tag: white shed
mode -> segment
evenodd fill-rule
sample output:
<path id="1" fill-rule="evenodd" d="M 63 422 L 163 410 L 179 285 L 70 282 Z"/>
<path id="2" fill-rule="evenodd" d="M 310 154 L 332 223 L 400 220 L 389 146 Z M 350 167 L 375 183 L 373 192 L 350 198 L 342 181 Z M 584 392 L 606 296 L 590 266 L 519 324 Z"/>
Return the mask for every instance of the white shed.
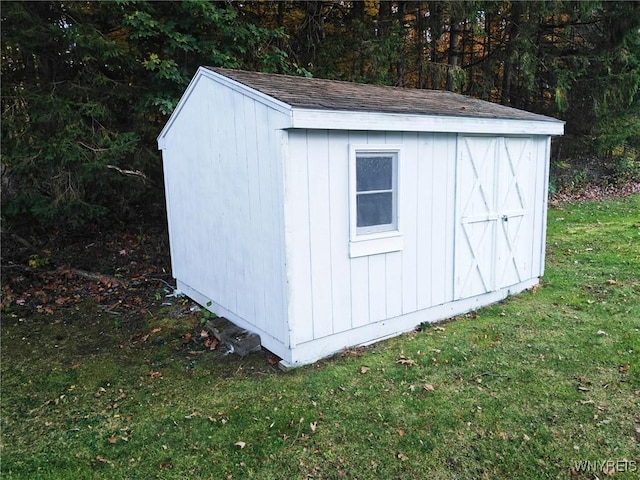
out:
<path id="1" fill-rule="evenodd" d="M 179 290 L 218 315 L 260 335 L 263 346 L 279 356 L 287 367 L 310 363 L 350 346 L 370 343 L 410 330 L 421 323 L 441 320 L 492 303 L 536 285 L 544 269 L 548 173 L 551 136 L 563 134 L 563 121 L 443 91 L 416 90 L 205 67 L 199 69 L 157 140 L 163 157 L 173 275 Z"/>

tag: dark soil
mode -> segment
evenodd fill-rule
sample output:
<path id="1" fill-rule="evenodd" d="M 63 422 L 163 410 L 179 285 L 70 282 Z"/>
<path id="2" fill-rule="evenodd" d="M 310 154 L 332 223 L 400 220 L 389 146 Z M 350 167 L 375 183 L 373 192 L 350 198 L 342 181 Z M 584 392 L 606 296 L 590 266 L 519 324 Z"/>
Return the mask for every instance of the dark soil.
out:
<path id="1" fill-rule="evenodd" d="M 130 228 L 106 230 L 96 225 L 89 225 L 81 230 L 52 232 L 43 240 L 39 237 L 22 235 L 14 231 L 3 229 L 1 262 L 2 292 L 1 306 L 3 313 L 11 313 L 20 317 L 30 317 L 36 315 L 52 315 L 87 301 L 96 303 L 100 309 L 122 318 L 122 323 L 130 323 L 131 319 L 138 318 L 160 302 L 173 288 L 167 230 L 162 223 Z"/>

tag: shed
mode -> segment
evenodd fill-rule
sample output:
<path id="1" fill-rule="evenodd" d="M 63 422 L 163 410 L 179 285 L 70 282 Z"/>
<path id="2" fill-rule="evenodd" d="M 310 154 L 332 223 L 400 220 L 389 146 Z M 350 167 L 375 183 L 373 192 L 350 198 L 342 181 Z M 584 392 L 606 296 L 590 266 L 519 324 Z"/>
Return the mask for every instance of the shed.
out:
<path id="1" fill-rule="evenodd" d="M 551 136 L 563 134 L 563 121 L 448 92 L 389 87 L 216 68 L 200 67 L 157 140 L 163 159 L 173 275 L 179 290 L 213 312 L 260 336 L 263 346 L 280 357 L 285 367 L 311 363 L 350 346 L 366 344 L 411 330 L 422 323 L 445 319 L 498 301 L 536 285 L 544 271 L 548 176 Z"/>

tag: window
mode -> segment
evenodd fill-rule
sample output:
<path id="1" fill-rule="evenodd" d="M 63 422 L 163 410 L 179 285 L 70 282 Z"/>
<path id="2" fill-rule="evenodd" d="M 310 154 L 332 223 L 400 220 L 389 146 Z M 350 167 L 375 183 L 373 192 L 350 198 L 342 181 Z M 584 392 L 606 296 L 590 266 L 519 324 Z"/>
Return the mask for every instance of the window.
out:
<path id="1" fill-rule="evenodd" d="M 398 227 L 399 211 L 399 178 L 400 146 L 375 145 L 352 146 L 350 159 L 351 185 L 351 239 L 350 247 L 351 257 L 396 251 L 402 249 L 402 238 Z"/>
<path id="2" fill-rule="evenodd" d="M 397 192 L 396 184 L 397 168 L 397 153 L 356 153 L 356 188 L 357 234 L 369 233 L 392 230 L 396 230 Z"/>

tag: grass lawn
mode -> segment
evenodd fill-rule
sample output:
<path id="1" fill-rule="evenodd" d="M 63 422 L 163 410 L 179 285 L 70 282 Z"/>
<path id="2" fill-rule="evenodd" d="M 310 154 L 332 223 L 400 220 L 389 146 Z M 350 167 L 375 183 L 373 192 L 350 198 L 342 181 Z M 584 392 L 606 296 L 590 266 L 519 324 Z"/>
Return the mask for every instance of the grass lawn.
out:
<path id="1" fill-rule="evenodd" d="M 283 374 L 270 364 L 266 353 L 253 354 L 244 359 L 196 348 L 186 337 L 187 332 L 199 332 L 199 314 L 175 315 L 176 307 L 157 308 L 133 329 L 97 307 L 86 303 L 52 315 L 23 318 L 8 308 L 2 318 L 1 474 L 3 479 L 198 479 L 390 479 L 571 478 L 640 478 L 640 194 L 621 200 L 562 205 L 549 211 L 547 267 L 541 287 L 491 307 L 362 349 L 347 350 L 343 355 Z"/>

